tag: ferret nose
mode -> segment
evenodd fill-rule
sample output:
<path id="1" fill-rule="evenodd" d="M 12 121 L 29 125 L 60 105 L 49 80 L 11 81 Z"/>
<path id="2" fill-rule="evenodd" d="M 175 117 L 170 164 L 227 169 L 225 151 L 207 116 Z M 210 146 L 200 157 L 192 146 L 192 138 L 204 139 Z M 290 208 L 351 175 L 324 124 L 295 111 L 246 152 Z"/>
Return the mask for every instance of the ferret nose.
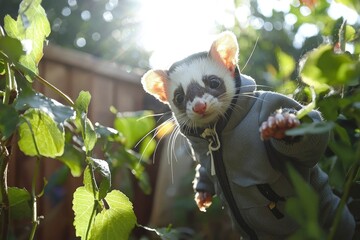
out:
<path id="1" fill-rule="evenodd" d="M 205 102 L 203 102 L 199 101 L 198 103 L 197 101 L 193 107 L 193 111 L 198 114 L 203 115 L 205 113 L 206 109 L 207 106 Z"/>

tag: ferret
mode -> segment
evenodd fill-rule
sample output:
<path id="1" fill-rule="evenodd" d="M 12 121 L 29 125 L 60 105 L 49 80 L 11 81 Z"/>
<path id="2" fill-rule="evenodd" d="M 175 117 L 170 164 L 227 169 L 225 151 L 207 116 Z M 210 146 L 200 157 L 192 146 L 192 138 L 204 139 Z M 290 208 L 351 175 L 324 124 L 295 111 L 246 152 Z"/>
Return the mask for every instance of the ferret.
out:
<path id="1" fill-rule="evenodd" d="M 295 100 L 271 91 L 258 91 L 254 79 L 239 72 L 238 62 L 239 48 L 236 37 L 232 32 L 227 31 L 220 34 L 213 42 L 208 52 L 196 53 L 175 63 L 167 70 L 150 70 L 143 76 L 141 81 L 144 89 L 163 103 L 168 104 L 181 132 L 187 139 L 198 162 L 194 182 L 195 200 L 200 210 L 205 211 L 211 204 L 213 195 L 217 195 L 228 210 L 236 228 L 245 239 L 283 239 L 289 237 L 299 229 L 299 225 L 285 212 L 285 204 L 287 199 L 295 196 L 295 192 L 284 167 L 285 162 L 290 162 L 299 173 L 314 189 L 319 195 L 319 224 L 327 232 L 330 228 L 340 199 L 333 193 L 328 183 L 328 176 L 316 165 L 327 147 L 329 133 L 325 133 L 292 137 L 286 136 L 285 132 L 300 125 L 301 121 L 295 115 L 303 106 Z M 351 239 L 355 226 L 354 218 L 345 207 L 337 232 L 337 239 Z M 307 115 L 315 122 L 322 121 L 319 111 L 312 111 Z"/>

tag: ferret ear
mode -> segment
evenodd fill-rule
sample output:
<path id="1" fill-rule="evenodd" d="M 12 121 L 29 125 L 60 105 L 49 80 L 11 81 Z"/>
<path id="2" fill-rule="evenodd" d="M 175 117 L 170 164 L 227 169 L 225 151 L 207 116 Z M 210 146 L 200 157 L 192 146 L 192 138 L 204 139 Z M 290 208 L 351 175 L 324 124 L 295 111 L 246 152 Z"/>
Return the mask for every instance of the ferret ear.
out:
<path id="1" fill-rule="evenodd" d="M 166 85 L 168 78 L 168 76 L 166 72 L 162 70 L 150 70 L 146 73 L 145 73 L 141 80 L 141 82 L 145 91 L 152 95 L 162 102 L 167 104 L 168 102 L 166 92 Z"/>
<path id="2" fill-rule="evenodd" d="M 236 36 L 232 32 L 228 31 L 224 31 L 226 32 L 221 33 L 218 37 L 213 43 L 209 52 L 211 57 L 218 62 L 223 65 L 233 74 L 234 74 L 236 66 L 237 66 L 238 60 L 239 49 Z"/>

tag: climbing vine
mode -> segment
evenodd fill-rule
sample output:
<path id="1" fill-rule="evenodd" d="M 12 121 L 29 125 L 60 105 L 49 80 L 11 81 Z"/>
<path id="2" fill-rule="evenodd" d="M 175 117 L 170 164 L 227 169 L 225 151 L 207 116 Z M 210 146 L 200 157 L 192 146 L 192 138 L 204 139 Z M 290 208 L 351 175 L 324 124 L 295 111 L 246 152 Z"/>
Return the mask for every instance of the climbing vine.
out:
<path id="1" fill-rule="evenodd" d="M 50 26 L 44 10 L 41 5 L 41 0 L 23 0 L 20 5 L 18 18 L 14 19 L 8 15 L 4 18 L 4 27 L 0 26 L 0 150 L 0 199 L 1 203 L 0 226 L 0 239 L 9 239 L 12 219 L 31 219 L 31 230 L 28 239 L 35 239 L 36 231 L 42 219 L 38 214 L 38 199 L 43 196 L 44 189 L 38 189 L 38 182 L 41 178 L 39 170 L 41 165 L 49 158 L 57 159 L 66 166 L 74 177 L 83 176 L 83 185 L 76 189 L 73 195 L 73 210 L 75 215 L 74 224 L 76 235 L 82 239 L 128 239 L 130 234 L 136 223 L 136 218 L 131 201 L 124 193 L 111 187 L 111 171 L 115 165 L 129 168 L 145 192 L 149 193 L 150 189 L 141 159 L 147 159 L 156 146 L 150 136 L 143 138 L 155 125 L 154 119 L 149 117 L 137 121 L 133 119 L 149 113 L 138 113 L 125 117 L 120 115 L 115 118 L 117 123 L 116 129 L 92 123 L 88 116 L 88 112 L 91 96 L 88 92 L 81 91 L 78 98 L 74 101 L 39 75 L 38 65 L 43 55 L 43 45 L 50 33 Z M 36 163 L 32 172 L 33 176 L 31 190 L 23 189 L 7 185 L 7 175 L 9 161 L 22 161 L 12 157 L 18 148 L 26 155 L 36 159 Z M 51 98 L 46 97 L 31 86 L 35 80 L 54 91 L 67 104 L 62 104 Z M 93 153 L 95 146 L 102 150 L 107 160 L 95 158 Z M 140 144 L 147 144 L 138 152 L 133 150 L 135 143 L 144 138 Z"/>

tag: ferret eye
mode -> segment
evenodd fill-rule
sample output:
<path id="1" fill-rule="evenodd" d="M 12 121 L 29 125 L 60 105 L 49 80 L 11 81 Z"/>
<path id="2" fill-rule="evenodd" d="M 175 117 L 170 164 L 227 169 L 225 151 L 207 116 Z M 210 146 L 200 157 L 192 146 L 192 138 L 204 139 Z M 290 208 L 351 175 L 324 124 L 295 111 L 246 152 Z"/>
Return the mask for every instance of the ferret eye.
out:
<path id="1" fill-rule="evenodd" d="M 181 104 L 182 104 L 185 98 L 183 93 L 178 92 L 178 93 L 175 94 L 174 99 L 175 103 L 180 105 Z"/>
<path id="2" fill-rule="evenodd" d="M 221 83 L 220 79 L 216 77 L 210 77 L 209 82 L 209 86 L 211 89 L 215 89 L 219 87 Z"/>

